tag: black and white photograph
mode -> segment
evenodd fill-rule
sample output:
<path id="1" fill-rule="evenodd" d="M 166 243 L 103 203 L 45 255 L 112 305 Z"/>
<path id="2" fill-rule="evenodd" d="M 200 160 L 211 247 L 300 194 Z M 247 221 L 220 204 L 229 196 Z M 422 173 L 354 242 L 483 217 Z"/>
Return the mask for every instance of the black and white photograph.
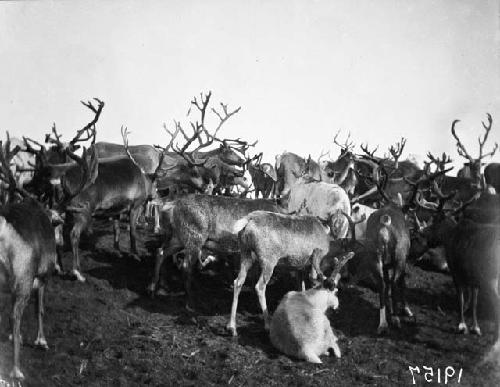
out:
<path id="1" fill-rule="evenodd" d="M 500 377 L 500 0 L 0 0 L 0 387 L 66 386 L 499 386 Z"/>

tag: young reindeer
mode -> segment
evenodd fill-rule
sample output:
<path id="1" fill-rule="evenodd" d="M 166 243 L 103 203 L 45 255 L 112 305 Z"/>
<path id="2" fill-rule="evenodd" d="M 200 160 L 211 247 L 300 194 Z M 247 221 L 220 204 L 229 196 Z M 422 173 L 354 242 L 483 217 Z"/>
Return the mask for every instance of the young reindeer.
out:
<path id="1" fill-rule="evenodd" d="M 239 294 L 244 283 L 248 272 L 254 262 L 258 261 L 261 268 L 261 274 L 255 288 L 262 311 L 266 330 L 269 329 L 269 316 L 265 293 L 266 287 L 272 276 L 275 266 L 279 263 L 296 268 L 303 268 L 310 263 L 315 269 L 315 273 L 321 273 L 320 266 L 321 260 L 328 254 L 330 243 L 329 228 L 324 226 L 318 218 L 313 216 L 305 216 L 287 215 L 263 211 L 255 211 L 238 221 L 234 227 L 234 234 L 238 233 L 239 244 L 241 253 L 240 270 L 238 276 L 234 282 L 234 292 L 230 320 L 226 327 L 235 336 L 237 335 L 236 326 L 236 316 Z M 331 216 L 343 216 L 340 212 Z"/>
<path id="2" fill-rule="evenodd" d="M 337 294 L 337 287 L 340 276 L 340 271 L 346 262 L 354 256 L 354 252 L 349 252 L 335 259 L 335 265 L 331 275 L 318 286 L 302 292 L 293 291 L 289 292 L 284 296 L 271 319 L 270 330 L 270 340 L 277 349 L 288 355 L 314 363 L 321 363 L 320 355 L 328 355 L 331 348 L 336 357 L 340 358 L 341 354 L 337 339 L 332 330 L 330 322 L 325 313 L 328 308 L 338 309 L 339 305 Z"/>
<path id="3" fill-rule="evenodd" d="M 20 195 L 29 198 L 17 203 L 10 203 L 0 207 L 0 295 L 7 292 L 12 298 L 12 308 L 13 368 L 10 376 L 17 380 L 25 378 L 20 369 L 20 353 L 21 339 L 20 326 L 24 309 L 28 302 L 33 288 L 37 289 L 36 308 L 36 313 L 38 321 L 38 333 L 34 345 L 45 350 L 48 347 L 43 328 L 44 302 L 44 289 L 48 278 L 54 268 L 56 260 L 56 248 L 54 232 L 48 215 L 44 208 L 21 187 L 16 185 L 16 181 L 9 167 L 10 161 L 19 148 L 10 151 L 10 141 L 7 133 L 7 140 L 5 148 L 0 140 L 0 179 L 8 184 L 11 200 Z"/>

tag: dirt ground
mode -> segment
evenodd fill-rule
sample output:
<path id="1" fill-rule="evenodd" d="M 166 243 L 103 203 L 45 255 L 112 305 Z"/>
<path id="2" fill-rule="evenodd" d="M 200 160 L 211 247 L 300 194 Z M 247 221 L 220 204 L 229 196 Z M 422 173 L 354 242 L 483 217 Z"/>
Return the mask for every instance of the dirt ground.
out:
<path id="1" fill-rule="evenodd" d="M 197 275 L 197 313 L 193 315 L 184 310 L 184 294 L 175 291 L 176 281 L 171 281 L 172 292 L 151 300 L 144 292 L 152 268 L 152 259 L 141 242 L 141 263 L 125 253 L 119 253 L 112 248 L 111 226 L 96 225 L 93 239 L 82 247 L 82 268 L 88 282 L 80 283 L 57 277 L 52 278 L 46 293 L 46 335 L 50 349 L 44 352 L 31 346 L 36 334 L 33 302 L 26 308 L 22 329 L 25 342 L 21 354 L 21 367 L 26 377 L 25 386 L 61 386 L 76 385 L 93 386 L 178 385 L 199 386 L 222 385 L 352 386 L 363 385 L 397 386 L 414 385 L 409 367 L 419 367 L 421 374 L 415 374 L 415 384 L 423 386 L 445 384 L 445 367 L 454 367 L 456 375 L 447 382 L 451 385 L 478 386 L 499 386 L 499 369 L 482 359 L 493 341 L 493 325 L 491 321 L 481 319 L 482 337 L 455 334 L 457 322 L 454 295 L 449 276 L 410 267 L 408 299 L 417 318 L 416 323 L 406 322 L 401 329 L 380 337 L 376 333 L 378 322 L 377 294 L 358 285 L 340 292 L 340 308 L 329 315 L 338 338 L 343 358 L 323 357 L 323 364 L 314 365 L 288 358 L 275 350 L 271 345 L 260 318 L 257 298 L 252 288 L 256 279 L 247 280 L 248 289 L 241 292 L 238 317 L 239 337 L 233 340 L 225 330 L 232 298 L 231 275 L 215 275 L 209 271 Z M 11 344 L 3 334 L 0 346 L 0 386 L 13 385 L 7 377 L 11 364 Z M 285 293 L 293 288 L 292 281 L 282 276 L 268 288 L 268 302 L 271 312 Z M 123 231 L 121 239 L 122 250 L 128 251 L 128 235 Z M 423 366 L 433 367 L 433 375 L 425 379 Z M 70 267 L 71 253 L 65 252 L 64 262 L 66 269 Z M 460 383 L 457 375 L 462 368 Z"/>

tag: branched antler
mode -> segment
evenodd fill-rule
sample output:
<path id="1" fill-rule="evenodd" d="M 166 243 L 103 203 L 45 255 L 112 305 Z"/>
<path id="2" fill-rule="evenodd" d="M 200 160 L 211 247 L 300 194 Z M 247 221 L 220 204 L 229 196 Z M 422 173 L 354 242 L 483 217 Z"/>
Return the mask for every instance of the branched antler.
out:
<path id="1" fill-rule="evenodd" d="M 351 138 L 351 134 L 349 131 L 347 137 L 343 144 L 339 143 L 337 139 L 341 131 L 342 130 L 338 130 L 335 136 L 333 141 L 334 143 L 335 144 L 341 148 L 341 156 L 346 153 L 352 150 L 355 146 L 354 141 L 349 141 Z"/>
<path id="2" fill-rule="evenodd" d="M 7 138 L 5 144 L 0 140 L 0 180 L 4 182 L 8 188 L 9 194 L 9 200 L 12 201 L 15 193 L 16 193 L 22 197 L 27 197 L 31 198 L 36 199 L 36 196 L 30 193 L 18 184 L 18 180 L 14 176 L 11 169 L 11 163 L 16 154 L 20 151 L 20 147 L 18 146 L 11 150 L 10 148 L 11 144 L 9 132 L 7 130 L 6 135 Z"/>
<path id="3" fill-rule="evenodd" d="M 442 171 L 446 168 L 446 164 L 448 164 L 452 162 L 453 161 L 450 156 L 443 152 L 441 158 L 437 157 L 435 157 L 430 151 L 426 154 L 430 161 L 430 163 L 436 165 L 436 171 Z"/>
<path id="4" fill-rule="evenodd" d="M 403 151 L 406 144 L 406 138 L 402 137 L 400 142 L 397 142 L 395 146 L 391 145 L 389 149 L 389 153 L 390 153 L 394 160 L 394 169 L 397 170 L 399 165 L 398 163 Z"/>
<path id="5" fill-rule="evenodd" d="M 370 158 L 375 158 L 375 156 L 374 156 L 379 147 L 378 145 L 371 151 L 369 150 L 368 145 L 369 144 L 361 144 L 360 147 L 363 152 Z"/>
<path id="6" fill-rule="evenodd" d="M 320 155 L 317 161 L 318 164 L 320 164 L 322 158 L 328 156 L 330 159 L 330 151 L 327 151 L 325 152 L 322 150 Z"/>
<path id="7" fill-rule="evenodd" d="M 457 151 L 459 155 L 469 160 L 470 164 L 478 163 L 484 158 L 488 156 L 493 156 L 496 152 L 498 148 L 498 144 L 496 141 L 492 150 L 484 155 L 484 146 L 488 138 L 492 125 L 492 119 L 491 115 L 487 112 L 488 124 L 486 124 L 482 121 L 483 128 L 486 129 L 482 140 L 480 135 L 478 138 L 479 148 L 479 156 L 476 160 L 470 155 L 456 133 L 456 124 L 461 120 L 454 120 L 452 124 L 451 131 L 453 136 L 456 140 Z"/>
<path id="8" fill-rule="evenodd" d="M 482 141 L 480 135 L 478 138 L 479 147 L 480 149 L 479 160 L 481 160 L 486 157 L 490 156 L 490 157 L 494 155 L 496 152 L 498 148 L 498 144 L 496 141 L 492 151 L 488 152 L 489 153 L 483 154 L 483 152 L 484 146 L 488 138 L 492 125 L 492 119 L 491 115 L 487 112 L 488 124 L 487 126 L 482 120 L 482 124 L 485 130 L 484 136 Z"/>
<path id="9" fill-rule="evenodd" d="M 226 104 L 221 103 L 221 112 L 213 108 L 211 110 L 219 119 L 219 123 L 211 134 L 205 124 L 206 111 L 210 101 L 212 93 L 210 91 L 206 94 L 201 93 L 199 98 L 194 96 L 188 111 L 188 117 L 194 106 L 200 113 L 200 121 L 191 122 L 190 124 L 193 134 L 188 135 L 180 123 L 174 120 L 175 131 L 171 131 L 164 125 L 166 131 L 170 137 L 170 142 L 166 149 L 170 148 L 185 159 L 191 166 L 202 166 L 206 161 L 200 162 L 195 161 L 197 153 L 200 149 L 208 147 L 216 140 L 228 147 L 230 142 L 239 146 L 235 148 L 243 153 L 251 146 L 255 145 L 257 141 L 250 145 L 245 141 L 239 139 L 227 139 L 221 140 L 216 136 L 224 123 L 232 116 L 240 111 L 241 106 L 231 112 Z M 179 133 L 181 133 L 185 141 L 184 145 L 180 147 L 174 142 Z M 198 141 L 196 148 L 190 151 L 187 149 L 196 141 Z"/>
<path id="10" fill-rule="evenodd" d="M 92 139 L 91 144 L 95 144 L 96 131 L 95 126 L 100 116 L 104 106 L 104 102 L 97 98 L 93 98 L 97 103 L 97 107 L 94 106 L 91 101 L 85 102 L 81 101 L 82 104 L 88 108 L 94 113 L 94 117 L 86 126 L 79 130 L 77 132 L 76 136 L 70 141 L 70 145 L 73 146 L 78 142 L 83 142 Z M 82 137 L 84 133 L 88 136 Z"/>

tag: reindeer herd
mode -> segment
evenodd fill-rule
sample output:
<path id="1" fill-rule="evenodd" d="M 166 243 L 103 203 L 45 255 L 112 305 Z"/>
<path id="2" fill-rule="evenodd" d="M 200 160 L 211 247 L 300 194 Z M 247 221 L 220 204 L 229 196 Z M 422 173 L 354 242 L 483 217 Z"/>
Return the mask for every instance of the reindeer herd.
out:
<path id="1" fill-rule="evenodd" d="M 7 137 L 0 145 L 0 292 L 12 296 L 11 324 L 14 356 L 11 378 L 22 379 L 19 356 L 21 343 L 20 326 L 22 315 L 31 293 L 35 288 L 38 331 L 35 346 L 48 348 L 43 329 L 44 289 L 52 272 L 63 273 L 62 255 L 66 238 L 71 246 L 73 261 L 69 276 L 81 282 L 86 281 L 80 267 L 79 245 L 81 234 L 90 228 L 93 219 L 103 218 L 113 223 L 115 249 L 119 249 L 120 222 L 128 218 L 131 254 L 140 259 L 137 246 L 137 228 L 142 218 L 154 223 L 154 234 L 160 242 L 155 250 L 155 264 L 147 292 L 153 297 L 161 286 L 162 266 L 165 260 L 172 260 L 181 268 L 188 310 L 196 311 L 195 271 L 215 260 L 228 260 L 240 267 L 233 285 L 233 301 L 227 328 L 232 335 L 237 335 L 236 321 L 239 295 L 252 266 L 257 263 L 261 272 L 255 288 L 271 343 L 283 353 L 312 362 L 322 362 L 318 356 L 332 352 L 339 358 L 342 353 L 324 310 L 339 307 L 337 289 L 342 279 L 352 283 L 370 277 L 379 295 L 378 334 L 401 327 L 402 319 L 416 319 L 406 300 L 406 277 L 409 263 L 439 247 L 456 288 L 459 317 L 458 332 L 469 333 L 465 317 L 465 303 L 469 297 L 472 305 L 472 333 L 482 334 L 476 317 L 479 289 L 488 289 L 494 298 L 495 318 L 495 343 L 489 354 L 496 361 L 500 361 L 500 299 L 498 288 L 500 269 L 500 198 L 496 193 L 500 188 L 500 164 L 482 161 L 496 153 L 498 143 L 487 153 L 485 147 L 492 128 L 491 115 L 483 123 L 484 134 L 478 138 L 479 156 L 471 156 L 457 134 L 458 119 L 452 122 L 451 130 L 458 152 L 466 161 L 457 176 L 450 175 L 452 158 L 444 154 L 438 158 L 430 153 L 423 167 L 401 158 L 407 140 L 403 138 L 382 157 L 362 144 L 358 153 L 350 136 L 341 144 L 335 135 L 334 143 L 340 147 L 340 155 L 333 161 L 324 152 L 317 161 L 288 152 L 276 156 L 275 165 L 262 162 L 262 154 L 249 157 L 249 151 L 256 145 L 240 139 L 222 139 L 217 136 L 224 123 L 238 112 L 221 103 L 219 109 L 209 108 L 211 92 L 192 99 L 188 115 L 197 113 L 200 118 L 190 123 L 190 132 L 175 120 L 173 130 L 164 125 L 167 145 L 129 145 L 129 131 L 122 126 L 123 144 L 96 142 L 96 125 L 105 105 L 101 100 L 83 103 L 94 116 L 68 143 L 64 141 L 54 125 L 42 143 L 27 137 L 20 139 Z M 266 288 L 277 265 L 298 273 L 301 288 L 286 294 L 273 315 L 267 309 Z M 210 129 L 206 117 L 211 112 L 217 124 Z"/>

